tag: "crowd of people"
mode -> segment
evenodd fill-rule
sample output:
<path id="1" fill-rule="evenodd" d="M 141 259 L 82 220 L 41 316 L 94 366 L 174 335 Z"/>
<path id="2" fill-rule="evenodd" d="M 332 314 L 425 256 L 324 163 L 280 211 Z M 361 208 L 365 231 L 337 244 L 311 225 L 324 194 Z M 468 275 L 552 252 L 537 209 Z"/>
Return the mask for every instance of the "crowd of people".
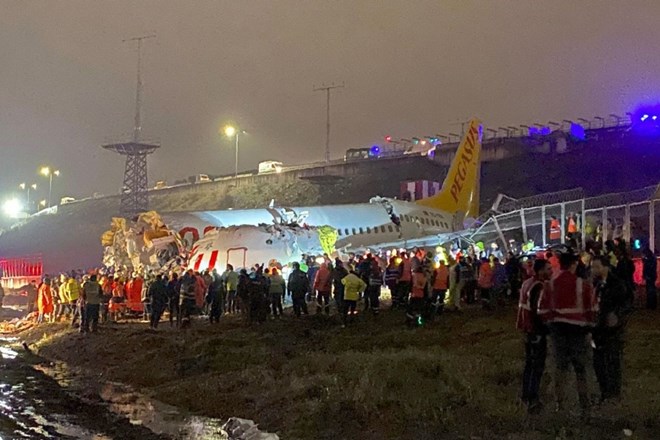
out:
<path id="1" fill-rule="evenodd" d="M 517 328 L 525 333 L 525 366 L 523 376 L 522 398 L 531 414 L 538 413 L 542 407 L 539 397 L 539 389 L 545 367 L 548 334 L 554 349 L 555 372 L 554 385 L 557 411 L 564 408 L 567 378 L 571 366 L 576 376 L 577 390 L 582 416 L 585 420 L 589 418 L 591 405 L 587 379 L 587 367 L 590 349 L 592 351 L 593 367 L 600 389 L 600 404 L 615 402 L 621 397 L 622 377 L 622 362 L 625 327 L 633 307 L 634 294 L 633 267 L 625 243 L 608 242 L 603 250 L 595 249 L 578 255 L 568 250 L 558 255 L 549 255 L 548 259 L 540 258 L 533 261 L 533 275 L 522 284 L 518 305 Z"/>
<path id="2" fill-rule="evenodd" d="M 237 271 L 229 264 L 222 274 L 213 268 L 199 273 L 190 269 L 180 273 L 133 275 L 128 280 L 118 276 L 90 274 L 79 276 L 66 274 L 55 279 L 45 278 L 37 288 L 38 323 L 67 319 L 82 332 L 96 332 L 99 322 L 115 322 L 132 314 L 148 320 L 152 329 L 157 329 L 163 315 L 168 312 L 170 326 L 189 327 L 193 316 L 206 316 L 211 324 L 218 322 L 223 315 L 240 315 L 251 325 L 284 316 L 284 303 L 291 301 L 293 317 L 299 318 L 313 311 L 318 315 L 338 315 L 342 327 L 350 325 L 357 313 L 380 314 L 382 291 L 390 291 L 392 308 L 405 310 L 406 321 L 411 327 L 433 320 L 446 311 L 459 311 L 470 303 L 488 310 L 500 307 L 510 300 L 518 302 L 517 328 L 525 334 L 525 361 L 522 396 L 532 414 L 540 410 L 539 388 L 545 367 L 548 336 L 554 348 L 556 366 L 555 395 L 558 409 L 564 406 L 566 377 L 571 366 L 577 377 L 577 391 L 583 414 L 588 417 L 590 405 L 586 376 L 589 349 L 593 351 L 593 364 L 603 401 L 620 398 L 624 330 L 633 305 L 635 285 L 633 278 L 634 266 L 624 242 L 607 242 L 603 248 L 592 247 L 578 254 L 565 247 L 522 257 L 509 252 L 505 258 L 496 246 L 483 252 L 473 248 L 440 257 L 421 249 L 390 255 L 351 255 L 345 260 L 322 257 L 306 257 L 288 267 L 259 265 Z M 644 261 L 644 272 L 649 298 L 655 293 L 656 257 L 647 250 Z"/>

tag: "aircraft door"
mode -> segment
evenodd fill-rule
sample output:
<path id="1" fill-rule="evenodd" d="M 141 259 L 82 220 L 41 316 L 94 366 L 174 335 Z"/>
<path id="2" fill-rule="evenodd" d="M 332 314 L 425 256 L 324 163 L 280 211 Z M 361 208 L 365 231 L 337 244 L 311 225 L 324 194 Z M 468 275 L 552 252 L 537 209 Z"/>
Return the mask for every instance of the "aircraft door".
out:
<path id="1" fill-rule="evenodd" d="M 247 247 L 238 247 L 236 248 L 229 248 L 227 251 L 227 264 L 231 264 L 236 271 L 240 268 L 246 268 Z"/>

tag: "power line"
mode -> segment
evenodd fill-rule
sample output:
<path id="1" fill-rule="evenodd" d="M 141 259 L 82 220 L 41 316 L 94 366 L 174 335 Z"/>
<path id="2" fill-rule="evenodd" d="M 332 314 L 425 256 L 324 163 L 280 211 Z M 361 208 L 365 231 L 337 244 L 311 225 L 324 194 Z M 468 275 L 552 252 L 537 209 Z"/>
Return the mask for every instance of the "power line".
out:
<path id="1" fill-rule="evenodd" d="M 345 87 L 343 82 L 340 84 L 336 84 L 332 83 L 329 85 L 322 84 L 320 87 L 313 88 L 313 91 L 326 91 L 326 138 L 325 159 L 326 163 L 330 161 L 330 94 L 331 90 Z"/>

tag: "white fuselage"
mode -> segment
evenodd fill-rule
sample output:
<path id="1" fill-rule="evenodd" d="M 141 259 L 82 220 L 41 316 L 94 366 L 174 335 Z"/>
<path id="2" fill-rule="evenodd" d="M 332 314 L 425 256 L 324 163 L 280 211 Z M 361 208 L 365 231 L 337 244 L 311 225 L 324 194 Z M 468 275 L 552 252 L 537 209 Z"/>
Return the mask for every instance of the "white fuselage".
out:
<path id="1" fill-rule="evenodd" d="M 411 245 L 422 243 L 426 240 L 437 243 L 440 238 L 463 229 L 462 225 L 456 225 L 451 214 L 412 203 L 393 199 L 375 198 L 369 203 L 290 208 L 289 212 L 295 213 L 304 224 L 311 226 L 331 226 L 337 230 L 338 236 L 336 247 L 345 251 Z M 284 210 L 267 209 L 207 211 L 162 214 L 164 221 L 171 228 L 179 232 L 189 244 L 203 237 L 205 232 L 216 227 L 268 224 L 279 221 Z M 393 219 L 398 219 L 398 225 Z"/>

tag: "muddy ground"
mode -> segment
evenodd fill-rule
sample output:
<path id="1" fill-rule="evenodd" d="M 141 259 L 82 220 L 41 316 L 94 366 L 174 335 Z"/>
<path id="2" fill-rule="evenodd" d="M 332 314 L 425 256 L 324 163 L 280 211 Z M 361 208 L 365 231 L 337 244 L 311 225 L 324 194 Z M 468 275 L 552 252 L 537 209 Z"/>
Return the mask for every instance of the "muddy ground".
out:
<path id="1" fill-rule="evenodd" d="M 379 316 L 364 315 L 346 329 L 341 329 L 334 317 L 308 316 L 298 320 L 290 316 L 258 326 L 248 327 L 236 317 L 227 317 L 214 326 L 204 321 L 195 322 L 192 329 L 180 331 L 165 324 L 157 331 L 149 331 L 146 323 L 124 323 L 104 326 L 96 335 L 81 335 L 62 324 L 45 325 L 21 335 L 38 354 L 96 374 L 99 380 L 124 382 L 159 400 L 196 414 L 222 419 L 235 416 L 256 420 L 263 429 L 277 433 L 284 439 L 569 439 L 660 438 L 660 330 L 657 313 L 637 311 L 629 324 L 625 354 L 624 401 L 618 406 L 594 409 L 592 424 L 579 422 L 575 392 L 569 393 L 574 399 L 567 413 L 554 413 L 552 402 L 552 354 L 543 383 L 543 398 L 547 405 L 541 415 L 529 419 L 518 400 L 523 359 L 522 337 L 514 330 L 515 310 L 511 307 L 490 313 L 477 309 L 447 315 L 421 328 L 407 329 L 402 311 L 386 311 Z M 597 387 L 592 372 L 591 385 L 595 399 Z"/>

